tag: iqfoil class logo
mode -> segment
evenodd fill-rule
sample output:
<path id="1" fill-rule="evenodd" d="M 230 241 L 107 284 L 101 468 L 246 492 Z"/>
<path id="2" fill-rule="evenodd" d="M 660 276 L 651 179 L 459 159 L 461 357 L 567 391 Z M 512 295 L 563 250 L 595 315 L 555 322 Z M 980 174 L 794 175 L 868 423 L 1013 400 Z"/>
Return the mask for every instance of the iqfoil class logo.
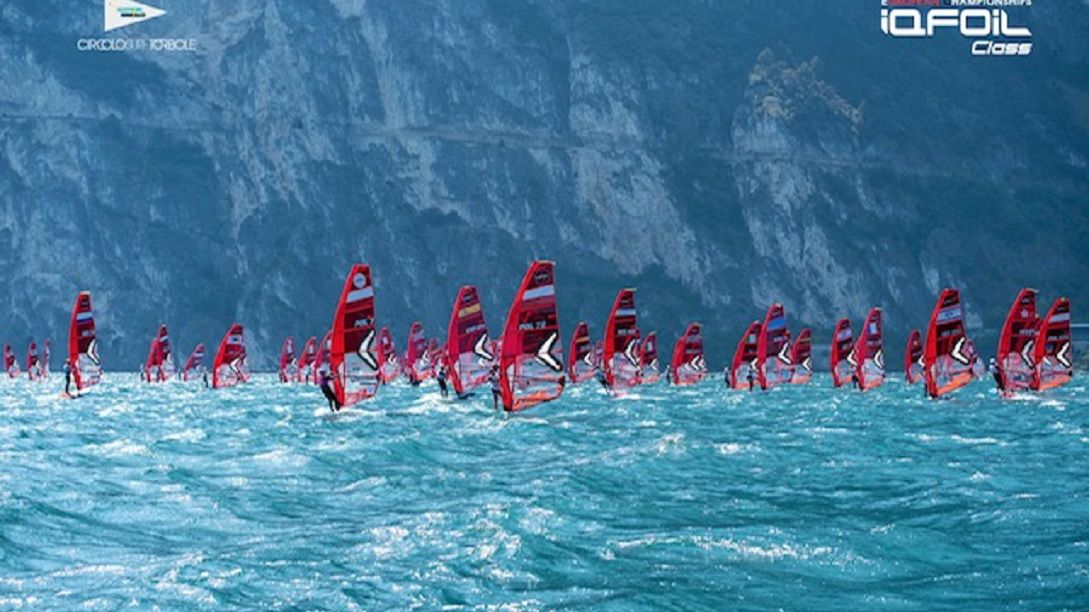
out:
<path id="1" fill-rule="evenodd" d="M 125 27 L 164 15 L 166 11 L 155 7 L 128 0 L 104 0 L 104 30 L 108 32 L 116 29 Z"/>
<path id="2" fill-rule="evenodd" d="M 1033 52 L 1032 31 L 1013 17 L 1008 10 L 1032 7 L 1032 0 L 881 0 L 881 29 L 886 35 L 897 38 L 932 38 L 942 34 L 942 30 L 955 31 L 963 38 L 970 40 L 969 51 L 974 56 L 1008 57 L 1027 56 Z"/>

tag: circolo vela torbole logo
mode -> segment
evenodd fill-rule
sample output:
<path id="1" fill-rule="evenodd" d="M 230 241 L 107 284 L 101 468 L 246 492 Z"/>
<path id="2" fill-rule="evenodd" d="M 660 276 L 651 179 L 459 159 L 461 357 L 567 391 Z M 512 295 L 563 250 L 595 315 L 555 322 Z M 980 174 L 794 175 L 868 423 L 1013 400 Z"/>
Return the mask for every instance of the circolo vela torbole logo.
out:
<path id="1" fill-rule="evenodd" d="M 1031 55 L 1033 48 L 1033 34 L 1029 28 L 1010 14 L 1010 9 L 1026 9 L 1032 6 L 1032 0 L 881 0 L 881 28 L 884 34 L 897 38 L 934 38 L 943 30 L 955 31 L 970 41 L 969 52 L 974 56 L 999 57 L 1014 57 Z"/>
<path id="2" fill-rule="evenodd" d="M 197 50 L 197 42 L 195 38 L 150 38 L 122 36 L 95 38 L 81 38 L 76 41 L 76 46 L 79 51 L 90 52 L 192 52 Z M 157 18 L 167 14 L 167 10 L 132 0 L 103 0 L 103 30 L 108 32 Z"/>

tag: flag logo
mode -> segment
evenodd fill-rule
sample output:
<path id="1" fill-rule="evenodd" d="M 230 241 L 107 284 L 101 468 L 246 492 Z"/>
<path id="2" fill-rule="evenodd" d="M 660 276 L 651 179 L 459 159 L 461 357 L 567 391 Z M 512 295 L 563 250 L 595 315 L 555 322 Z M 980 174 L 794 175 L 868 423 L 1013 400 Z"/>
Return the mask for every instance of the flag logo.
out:
<path id="1" fill-rule="evenodd" d="M 166 14 L 165 10 L 130 0 L 104 0 L 104 31 L 109 31 L 146 21 Z"/>

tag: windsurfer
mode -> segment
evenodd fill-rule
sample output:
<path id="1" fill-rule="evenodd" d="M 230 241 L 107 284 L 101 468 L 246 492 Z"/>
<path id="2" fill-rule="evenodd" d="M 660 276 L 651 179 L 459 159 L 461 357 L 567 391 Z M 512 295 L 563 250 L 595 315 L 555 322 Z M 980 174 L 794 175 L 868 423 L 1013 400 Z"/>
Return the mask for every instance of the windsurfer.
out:
<path id="1" fill-rule="evenodd" d="M 447 372 L 445 367 L 443 364 L 438 370 L 436 374 L 436 380 L 440 389 L 441 398 L 448 398 L 447 377 Z"/>
<path id="2" fill-rule="evenodd" d="M 63 366 L 65 377 L 65 394 L 70 396 L 70 391 L 72 376 L 72 371 L 70 361 L 67 359 L 65 359 Z"/>
<path id="3" fill-rule="evenodd" d="M 499 372 L 498 366 L 493 366 L 488 379 L 491 385 L 493 400 L 493 409 L 498 412 L 502 394 Z"/>
<path id="4" fill-rule="evenodd" d="M 341 405 L 332 386 L 332 379 L 328 372 L 323 370 L 321 373 L 320 385 L 322 393 L 328 401 L 331 411 L 335 412 L 340 410 Z"/>
<path id="5" fill-rule="evenodd" d="M 750 367 L 747 371 L 747 375 L 748 391 L 753 392 L 755 385 L 755 373 L 754 369 Z"/>
<path id="6" fill-rule="evenodd" d="M 998 368 L 996 359 L 992 357 L 989 361 L 989 365 L 988 368 L 994 378 L 999 391 L 1005 391 L 1005 387 L 1004 378 L 1001 370 Z"/>

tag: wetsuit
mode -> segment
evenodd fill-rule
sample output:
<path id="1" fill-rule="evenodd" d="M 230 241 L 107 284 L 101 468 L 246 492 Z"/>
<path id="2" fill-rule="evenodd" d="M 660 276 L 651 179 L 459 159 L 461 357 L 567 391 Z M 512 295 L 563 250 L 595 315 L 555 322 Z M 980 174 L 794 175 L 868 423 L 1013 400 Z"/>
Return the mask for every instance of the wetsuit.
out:
<path id="1" fill-rule="evenodd" d="M 502 390 L 498 374 L 494 370 L 490 377 L 493 399 L 493 409 L 497 411 L 499 410 L 499 406 L 502 398 Z"/>
<path id="2" fill-rule="evenodd" d="M 446 383 L 447 374 L 445 368 L 440 368 L 436 376 L 437 383 L 440 389 L 440 393 L 442 398 L 447 398 L 448 394 L 447 381 Z"/>
<path id="3" fill-rule="evenodd" d="M 328 401 L 330 409 L 334 412 L 339 411 L 341 407 L 341 405 L 331 384 L 331 378 L 325 374 L 321 380 L 321 384 L 320 384 L 322 392 Z"/>
<path id="4" fill-rule="evenodd" d="M 70 365 L 66 362 L 64 366 L 65 378 L 65 394 L 70 396 L 70 389 L 72 377 L 72 373 Z"/>
<path id="5" fill-rule="evenodd" d="M 750 368 L 747 375 L 748 386 L 748 390 L 753 393 L 755 384 L 755 376 L 753 370 Z"/>

